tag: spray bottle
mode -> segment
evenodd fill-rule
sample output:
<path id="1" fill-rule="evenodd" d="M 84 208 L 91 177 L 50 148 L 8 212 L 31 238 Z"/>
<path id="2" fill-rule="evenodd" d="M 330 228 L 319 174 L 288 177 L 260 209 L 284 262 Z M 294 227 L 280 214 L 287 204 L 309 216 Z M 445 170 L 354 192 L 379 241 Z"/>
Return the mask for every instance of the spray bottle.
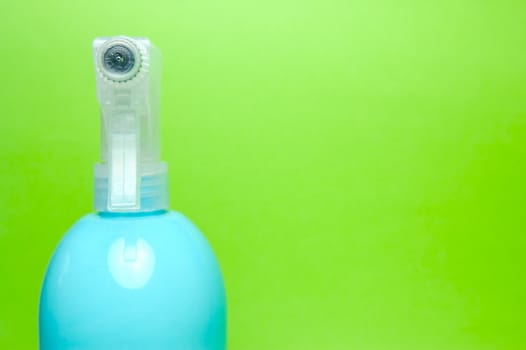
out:
<path id="1" fill-rule="evenodd" d="M 41 292 L 39 315 L 39 342 L 41 350 L 55 350 L 76 349 L 81 350 L 139 349 L 224 350 L 226 346 L 226 306 L 224 286 L 220 270 L 214 254 L 207 241 L 197 228 L 179 212 L 169 211 L 167 165 L 160 160 L 159 99 L 161 68 L 161 53 L 145 38 L 118 37 L 97 38 L 93 42 L 97 95 L 101 110 L 101 162 L 94 167 L 94 204 L 96 213 L 86 215 L 76 222 L 59 243 L 49 264 Z"/>

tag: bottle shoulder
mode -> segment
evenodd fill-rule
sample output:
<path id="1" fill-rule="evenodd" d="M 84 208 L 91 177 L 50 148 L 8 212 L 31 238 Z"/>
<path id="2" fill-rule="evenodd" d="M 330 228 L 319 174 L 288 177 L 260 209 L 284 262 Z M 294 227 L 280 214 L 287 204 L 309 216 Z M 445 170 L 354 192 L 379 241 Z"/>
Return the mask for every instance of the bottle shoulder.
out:
<path id="1" fill-rule="evenodd" d="M 192 265 L 196 262 L 201 262 L 208 266 L 206 269 L 217 269 L 217 263 L 214 252 L 204 235 L 183 214 L 176 212 L 167 212 L 159 215 L 135 217 L 105 217 L 95 214 L 88 214 L 78 220 L 63 237 L 55 250 L 50 266 L 50 271 L 60 270 L 60 266 L 70 265 L 69 261 L 82 265 L 87 264 L 91 266 L 106 266 L 111 261 L 120 261 L 121 256 L 126 262 L 143 257 L 155 257 L 155 261 L 163 262 L 162 266 Z"/>
<path id="2" fill-rule="evenodd" d="M 125 227 L 137 227 L 143 229 L 147 227 L 154 229 L 160 229 L 164 228 L 171 229 L 183 229 L 198 230 L 196 226 L 185 216 L 182 213 L 174 211 L 165 211 L 156 213 L 135 215 L 117 214 L 108 214 L 94 213 L 86 214 L 75 222 L 68 232 L 89 229 L 99 228 L 104 229 L 121 229 Z"/>
<path id="3" fill-rule="evenodd" d="M 120 222 L 127 221 L 131 222 L 158 221 L 190 221 L 183 214 L 177 211 L 169 210 L 164 210 L 160 211 L 146 213 L 95 213 L 97 212 L 87 214 L 78 219 L 76 223 L 83 222 Z"/>
<path id="4" fill-rule="evenodd" d="M 177 244 L 187 246 L 192 246 L 196 248 L 203 247 L 208 247 L 208 243 L 206 239 L 199 229 L 187 218 L 181 213 L 174 211 L 166 211 L 166 212 L 150 215 L 131 216 L 121 215 L 103 215 L 94 213 L 85 215 L 75 222 L 71 228 L 67 231 L 59 245 L 70 247 L 80 245 L 89 246 L 93 244 L 112 241 L 119 238 L 136 239 L 142 239 L 156 245 L 171 244 Z"/>

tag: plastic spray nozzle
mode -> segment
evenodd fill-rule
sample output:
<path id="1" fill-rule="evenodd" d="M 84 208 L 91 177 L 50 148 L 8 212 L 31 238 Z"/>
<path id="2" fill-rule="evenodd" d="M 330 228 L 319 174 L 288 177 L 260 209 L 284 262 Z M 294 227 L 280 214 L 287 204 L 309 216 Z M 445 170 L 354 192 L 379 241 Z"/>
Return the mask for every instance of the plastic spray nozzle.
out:
<path id="1" fill-rule="evenodd" d="M 101 109 L 101 162 L 95 166 L 95 210 L 106 212 L 136 212 L 168 209 L 167 170 L 166 163 L 160 161 L 159 104 L 161 61 L 160 51 L 145 38 L 133 38 L 120 36 L 98 38 L 94 40 L 93 47 L 95 66 L 97 96 Z"/>

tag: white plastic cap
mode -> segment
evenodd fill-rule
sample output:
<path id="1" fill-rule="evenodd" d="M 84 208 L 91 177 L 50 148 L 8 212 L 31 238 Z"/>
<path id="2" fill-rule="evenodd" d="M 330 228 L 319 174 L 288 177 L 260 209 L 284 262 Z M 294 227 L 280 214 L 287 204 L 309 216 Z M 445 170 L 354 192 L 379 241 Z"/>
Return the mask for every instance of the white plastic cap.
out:
<path id="1" fill-rule="evenodd" d="M 101 163 L 95 165 L 95 185 L 94 202 L 96 210 L 102 212 L 141 212 L 168 209 L 168 187 L 166 163 L 160 161 L 159 104 L 161 57 L 159 50 L 145 38 L 133 38 L 120 36 L 98 38 L 94 40 L 93 47 L 95 66 L 97 96 L 101 109 Z"/>

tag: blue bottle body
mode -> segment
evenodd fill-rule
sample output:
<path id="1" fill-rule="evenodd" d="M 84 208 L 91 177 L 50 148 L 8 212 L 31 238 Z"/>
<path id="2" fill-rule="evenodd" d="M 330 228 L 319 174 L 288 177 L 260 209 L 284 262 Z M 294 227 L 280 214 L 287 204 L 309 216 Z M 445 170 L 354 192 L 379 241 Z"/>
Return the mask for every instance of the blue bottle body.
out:
<path id="1" fill-rule="evenodd" d="M 39 316 L 40 350 L 57 350 L 74 349 L 78 350 L 137 349 L 224 350 L 226 346 L 226 306 L 224 286 L 220 270 L 214 254 L 205 238 L 193 224 L 180 213 L 162 211 L 149 214 L 91 214 L 82 218 L 72 227 L 59 244 L 49 265 L 42 290 Z"/>

